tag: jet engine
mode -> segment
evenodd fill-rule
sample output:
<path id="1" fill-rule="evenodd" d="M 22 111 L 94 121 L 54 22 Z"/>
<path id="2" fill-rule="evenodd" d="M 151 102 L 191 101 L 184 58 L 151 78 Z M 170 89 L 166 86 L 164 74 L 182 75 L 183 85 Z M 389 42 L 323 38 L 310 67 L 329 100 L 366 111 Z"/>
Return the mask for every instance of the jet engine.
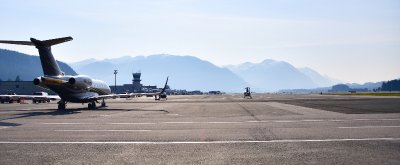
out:
<path id="1" fill-rule="evenodd" d="M 75 76 L 77 77 L 73 77 L 69 78 L 68 83 L 76 87 L 77 88 L 84 89 L 90 87 L 92 85 L 92 81 L 91 78 L 84 76 Z"/>
<path id="2" fill-rule="evenodd" d="M 60 85 L 66 83 L 66 81 L 60 78 L 53 77 L 49 77 L 41 76 L 43 77 L 38 77 L 33 80 L 34 85 L 38 85 L 41 86 L 46 85 L 44 86 L 49 85 Z"/>
<path id="3" fill-rule="evenodd" d="M 42 77 L 38 77 L 34 79 L 33 82 L 34 85 L 38 85 L 42 83 L 41 78 Z"/>

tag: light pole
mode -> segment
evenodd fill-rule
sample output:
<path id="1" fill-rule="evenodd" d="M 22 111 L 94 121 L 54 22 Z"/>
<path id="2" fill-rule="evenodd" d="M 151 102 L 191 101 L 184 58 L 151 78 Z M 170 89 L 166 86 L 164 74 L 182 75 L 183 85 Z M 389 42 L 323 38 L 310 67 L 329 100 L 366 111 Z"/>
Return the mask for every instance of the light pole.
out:
<path id="1" fill-rule="evenodd" d="M 118 70 L 114 70 L 115 80 L 114 92 L 116 93 L 117 89 L 116 84 L 116 76 L 118 72 Z"/>

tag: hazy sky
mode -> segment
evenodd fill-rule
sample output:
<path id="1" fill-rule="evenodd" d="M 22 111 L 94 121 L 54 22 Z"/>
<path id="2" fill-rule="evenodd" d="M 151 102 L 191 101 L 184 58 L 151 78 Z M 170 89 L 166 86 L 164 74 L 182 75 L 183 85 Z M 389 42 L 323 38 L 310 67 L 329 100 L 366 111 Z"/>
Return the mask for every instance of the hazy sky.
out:
<path id="1" fill-rule="evenodd" d="M 52 47 L 57 60 L 73 62 L 89 58 L 103 59 L 129 55 L 130 56 L 158 54 L 162 53 L 178 55 L 192 55 L 220 66 L 248 62 L 260 62 L 265 59 L 272 59 L 286 61 L 297 67 L 310 67 L 321 73 L 340 80 L 359 83 L 373 81 L 388 80 L 400 77 L 400 0 L 144 0 L 140 1 L 130 0 L 85 0 L 0 0 L 0 39 L 27 40 L 32 37 L 39 39 L 47 39 L 72 35 L 74 41 Z M 32 47 L 0 45 L 0 47 L 37 55 L 36 49 Z"/>

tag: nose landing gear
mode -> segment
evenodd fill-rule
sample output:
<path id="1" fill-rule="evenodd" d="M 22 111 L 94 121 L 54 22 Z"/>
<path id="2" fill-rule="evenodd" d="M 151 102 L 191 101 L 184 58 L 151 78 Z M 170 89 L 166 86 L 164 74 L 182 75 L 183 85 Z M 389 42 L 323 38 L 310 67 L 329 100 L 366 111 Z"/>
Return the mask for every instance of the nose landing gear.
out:
<path id="1" fill-rule="evenodd" d="M 106 103 L 104 99 L 103 99 L 101 103 L 101 107 L 106 107 Z"/>
<path id="2" fill-rule="evenodd" d="M 66 108 L 66 102 L 64 100 L 60 100 L 58 103 L 58 110 L 65 110 Z"/>

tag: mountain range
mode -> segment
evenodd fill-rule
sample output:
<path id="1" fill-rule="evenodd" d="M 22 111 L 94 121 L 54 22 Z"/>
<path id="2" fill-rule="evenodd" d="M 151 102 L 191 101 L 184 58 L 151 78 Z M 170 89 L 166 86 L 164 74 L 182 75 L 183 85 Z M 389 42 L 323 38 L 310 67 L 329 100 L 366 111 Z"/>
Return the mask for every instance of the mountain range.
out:
<path id="1" fill-rule="evenodd" d="M 225 66 L 245 80 L 252 87 L 257 91 L 276 91 L 280 89 L 308 89 L 313 88 L 331 86 L 338 82 L 333 80 L 326 76 L 323 76 L 317 72 L 309 68 L 296 68 L 290 64 L 286 62 L 282 61 L 278 61 L 267 59 L 259 63 L 252 63 L 248 62 L 238 65 L 231 65 Z"/>
<path id="2" fill-rule="evenodd" d="M 239 65 L 232 65 L 223 67 L 219 67 L 207 61 L 202 60 L 192 56 L 181 56 L 162 54 L 157 55 L 132 57 L 128 56 L 118 58 L 101 60 L 90 59 L 70 64 L 75 70 L 81 74 L 87 74 L 97 78 L 102 78 L 109 81 L 107 82 L 113 85 L 114 81 L 113 70 L 119 70 L 117 77 L 117 84 L 127 83 L 131 83 L 132 77 L 128 76 L 133 72 L 141 71 L 142 75 L 143 84 L 150 85 L 161 85 L 166 76 L 170 76 L 170 84 L 172 88 L 192 90 L 200 90 L 204 91 L 215 90 L 219 90 L 229 92 L 242 92 L 244 87 L 249 86 L 253 88 L 253 91 L 263 92 L 268 91 L 277 91 L 280 89 L 305 88 L 313 88 L 334 85 L 336 82 L 328 78 L 309 68 L 304 68 L 298 69 L 286 62 L 270 60 L 265 60 L 260 63 L 251 63 L 247 62 Z"/>
<path id="3" fill-rule="evenodd" d="M 253 91 L 262 92 L 270 92 L 277 91 L 281 89 L 302 89 L 332 86 L 337 82 L 309 68 L 297 68 L 286 62 L 267 59 L 259 63 L 252 63 L 248 62 L 238 65 L 232 65 L 223 67 L 219 67 L 207 61 L 191 56 L 181 56 L 163 54 L 131 57 L 127 56 L 116 58 L 100 60 L 92 59 L 85 60 L 68 65 L 62 62 L 58 61 L 61 69 L 67 74 L 85 74 L 97 79 L 105 80 L 109 85 L 114 85 L 114 70 L 118 70 L 116 77 L 118 85 L 132 83 L 132 72 L 142 72 L 142 84 L 162 86 L 167 76 L 170 77 L 169 85 L 174 89 L 199 90 L 203 91 L 218 90 L 228 92 L 242 92 L 246 86 L 251 86 Z M 24 80 L 30 80 L 43 74 L 38 56 L 33 56 L 7 50 L 0 49 L 0 62 L 1 66 L 0 79 L 5 80 L 14 80 L 18 74 Z"/>
<path id="4" fill-rule="evenodd" d="M 242 91 L 247 86 L 246 82 L 227 68 L 218 67 L 207 61 L 202 60 L 192 56 L 178 56 L 161 54 L 163 55 L 140 56 L 132 57 L 127 56 L 113 59 L 97 60 L 90 59 L 71 64 L 74 69 L 81 74 L 86 74 L 99 79 L 106 80 L 107 83 L 114 84 L 114 70 L 118 70 L 117 78 L 117 84 L 128 84 L 132 82 L 132 72 L 141 72 L 142 74 L 141 78 L 144 85 L 153 85 L 162 86 L 167 76 L 170 76 L 169 83 L 170 87 L 174 89 L 199 90 L 203 91 L 218 90 L 228 92 L 237 92 Z"/>

